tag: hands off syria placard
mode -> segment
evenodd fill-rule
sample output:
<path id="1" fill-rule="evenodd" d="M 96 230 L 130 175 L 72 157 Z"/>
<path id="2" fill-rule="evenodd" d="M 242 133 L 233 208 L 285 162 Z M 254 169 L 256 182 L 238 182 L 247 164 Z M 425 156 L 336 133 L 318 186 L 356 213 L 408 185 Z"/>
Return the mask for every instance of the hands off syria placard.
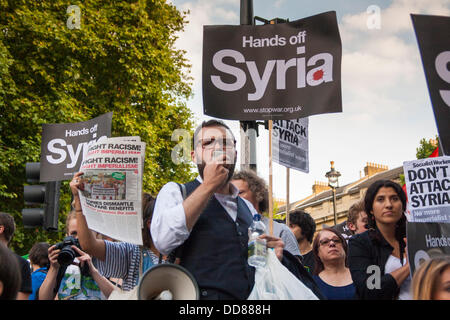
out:
<path id="1" fill-rule="evenodd" d="M 218 118 L 236 120 L 296 119 L 323 113 L 342 112 L 341 81 L 341 66 L 342 46 L 335 12 L 333 11 L 286 23 L 254 26 L 250 25 L 232 26 L 205 26 L 203 38 L 203 92 L 204 114 Z"/>
<path id="2" fill-rule="evenodd" d="M 80 167 L 83 155 L 87 151 L 88 147 L 102 137 L 110 137 L 111 131 L 112 117 L 113 113 L 109 112 L 87 121 L 74 123 L 43 124 L 42 129 L 40 181 L 42 182 L 70 180 Z"/>

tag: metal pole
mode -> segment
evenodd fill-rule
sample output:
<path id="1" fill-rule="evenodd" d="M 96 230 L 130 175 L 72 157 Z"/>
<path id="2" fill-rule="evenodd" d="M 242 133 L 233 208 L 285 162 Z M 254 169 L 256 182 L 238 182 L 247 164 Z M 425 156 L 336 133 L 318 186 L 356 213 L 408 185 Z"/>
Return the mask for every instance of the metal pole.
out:
<path id="1" fill-rule="evenodd" d="M 290 199 L 289 194 L 290 196 L 290 168 L 288 167 L 286 167 L 286 217 L 285 222 L 286 220 L 286 225 L 289 226 L 289 214 L 290 208 L 289 203 Z"/>
<path id="2" fill-rule="evenodd" d="M 334 218 L 334 224 L 336 227 L 337 223 L 337 219 L 336 202 L 336 189 L 334 188 L 332 188 L 333 196 L 333 202 Z"/>
<path id="3" fill-rule="evenodd" d="M 241 170 L 246 170 L 250 169 L 256 172 L 257 171 L 256 162 L 256 132 L 257 128 L 256 121 L 240 121 L 241 154 Z M 253 0 L 240 0 L 240 25 L 253 25 Z"/>
<path id="4" fill-rule="evenodd" d="M 240 3 L 240 24 L 243 25 L 249 25 L 253 24 L 253 0 L 241 0 Z"/>
<path id="5" fill-rule="evenodd" d="M 272 120 L 268 120 L 269 126 L 269 191 L 268 189 L 269 195 L 269 235 L 273 236 L 273 209 L 272 180 L 272 134 L 273 124 Z"/>

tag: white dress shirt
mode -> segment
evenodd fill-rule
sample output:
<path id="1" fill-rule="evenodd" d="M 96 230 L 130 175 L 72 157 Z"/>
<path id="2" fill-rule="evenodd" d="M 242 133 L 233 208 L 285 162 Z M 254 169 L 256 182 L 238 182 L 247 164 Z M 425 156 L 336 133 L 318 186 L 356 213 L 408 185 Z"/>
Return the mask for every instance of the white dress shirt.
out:
<path id="1" fill-rule="evenodd" d="M 170 182 L 162 187 L 156 199 L 150 230 L 153 242 L 158 251 L 166 255 L 186 241 L 190 234 L 186 224 L 186 217 L 183 205 L 183 198 L 178 184 L 174 182 Z M 230 182 L 231 194 L 228 195 L 216 193 L 214 195 L 219 202 L 234 221 L 236 221 L 237 215 L 237 198 L 240 191 Z M 253 215 L 258 213 L 250 202 L 242 198 L 245 202 Z M 203 181 L 199 175 L 197 179 L 201 184 Z"/>
<path id="2" fill-rule="evenodd" d="M 401 285 L 400 288 L 399 297 L 398 295 L 398 300 L 413 300 L 412 297 L 411 291 L 410 289 L 412 280 L 411 275 L 408 275 L 408 276 Z M 400 259 L 396 257 L 391 254 L 386 262 L 385 267 L 385 274 L 391 273 L 396 270 L 402 267 L 402 265 Z"/>

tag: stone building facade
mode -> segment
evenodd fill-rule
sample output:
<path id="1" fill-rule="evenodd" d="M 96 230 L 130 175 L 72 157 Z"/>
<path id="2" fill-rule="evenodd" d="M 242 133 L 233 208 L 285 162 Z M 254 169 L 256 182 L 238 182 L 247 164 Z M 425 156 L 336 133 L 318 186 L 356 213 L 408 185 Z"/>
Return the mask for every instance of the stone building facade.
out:
<path id="1" fill-rule="evenodd" d="M 336 207 L 338 224 L 347 220 L 347 215 L 349 207 L 356 202 L 364 198 L 366 190 L 371 184 L 377 180 L 385 179 L 394 181 L 400 184 L 400 174 L 403 174 L 403 166 L 391 169 L 386 166 L 374 163 L 367 163 L 364 169 L 364 175 L 358 180 L 340 187 L 336 188 Z M 290 204 L 290 211 L 299 208 L 307 212 L 312 216 L 316 223 L 316 232 L 327 226 L 334 226 L 333 198 L 332 191 L 327 182 L 322 182 L 316 181 L 312 187 L 313 194 L 303 199 Z M 282 214 L 286 212 L 286 205 L 279 208 L 278 214 Z"/>

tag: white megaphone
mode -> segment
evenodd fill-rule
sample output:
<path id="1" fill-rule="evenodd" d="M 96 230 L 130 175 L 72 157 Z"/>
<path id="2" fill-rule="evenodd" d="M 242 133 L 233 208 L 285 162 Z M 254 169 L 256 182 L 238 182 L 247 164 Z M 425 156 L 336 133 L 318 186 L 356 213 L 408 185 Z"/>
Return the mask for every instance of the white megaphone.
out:
<path id="1" fill-rule="evenodd" d="M 199 290 L 197 282 L 189 271 L 179 265 L 168 263 L 166 264 L 159 264 L 152 267 L 144 273 L 138 285 L 137 296 L 138 300 L 199 300 Z"/>

